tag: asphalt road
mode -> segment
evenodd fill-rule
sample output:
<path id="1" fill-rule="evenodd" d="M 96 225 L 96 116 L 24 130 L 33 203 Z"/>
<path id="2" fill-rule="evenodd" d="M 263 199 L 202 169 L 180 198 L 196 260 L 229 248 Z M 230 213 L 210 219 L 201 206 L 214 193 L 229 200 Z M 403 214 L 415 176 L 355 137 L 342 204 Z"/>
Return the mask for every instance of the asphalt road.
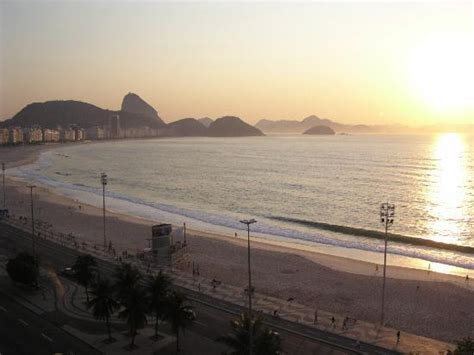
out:
<path id="1" fill-rule="evenodd" d="M 63 330 L 55 326 L 48 321 L 37 315 L 28 309 L 13 301 L 4 294 L 0 293 L 0 354 L 5 355 L 29 355 L 33 354 L 42 355 L 48 355 L 56 353 L 71 354 L 101 354 L 85 343 L 73 337 Z"/>
<path id="2" fill-rule="evenodd" d="M 364 343 L 360 344 L 360 349 L 356 349 L 355 344 L 353 340 L 281 319 L 275 319 L 267 316 L 266 323 L 281 334 L 285 352 L 289 354 L 357 354 L 363 353 L 378 354 L 398 354 L 395 352 L 383 349 Z M 230 329 L 229 321 L 242 311 L 242 307 L 192 291 L 183 289 L 192 302 L 198 317 L 197 322 L 193 326 L 193 331 L 213 340 Z M 59 245 L 49 241 L 37 238 L 36 249 L 42 260 L 43 264 L 47 262 L 58 270 L 71 265 L 74 261 L 79 252 Z M 13 255 L 19 251 L 32 250 L 32 243 L 30 234 L 4 224 L 0 223 L 0 252 L 9 255 Z M 114 267 L 113 263 L 97 260 L 101 273 L 110 275 Z"/>

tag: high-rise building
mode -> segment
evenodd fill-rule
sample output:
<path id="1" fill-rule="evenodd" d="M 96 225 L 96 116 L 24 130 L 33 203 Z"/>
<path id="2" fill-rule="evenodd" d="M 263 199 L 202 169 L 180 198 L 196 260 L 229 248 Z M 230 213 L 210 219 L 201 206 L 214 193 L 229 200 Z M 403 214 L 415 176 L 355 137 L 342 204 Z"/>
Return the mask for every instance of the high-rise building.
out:
<path id="1" fill-rule="evenodd" d="M 109 138 L 120 138 L 121 136 L 120 119 L 119 115 L 115 114 L 116 115 L 112 115 L 109 117 L 108 128 L 109 134 Z"/>
<path id="2" fill-rule="evenodd" d="M 23 133 L 21 128 L 19 127 L 15 127 L 10 129 L 10 137 L 9 137 L 11 145 L 12 144 L 19 144 L 23 142 Z"/>
<path id="3" fill-rule="evenodd" d="M 5 128 L 1 129 L 0 130 L 0 145 L 5 145 L 9 143 L 9 130 Z"/>

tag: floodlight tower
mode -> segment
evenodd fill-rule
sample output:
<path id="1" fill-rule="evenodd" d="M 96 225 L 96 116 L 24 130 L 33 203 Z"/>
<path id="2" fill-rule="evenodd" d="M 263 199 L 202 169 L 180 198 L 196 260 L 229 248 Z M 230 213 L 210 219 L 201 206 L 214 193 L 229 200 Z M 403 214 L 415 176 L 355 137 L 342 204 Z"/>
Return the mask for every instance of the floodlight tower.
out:
<path id="1" fill-rule="evenodd" d="M 395 213 L 395 205 L 387 202 L 380 205 L 380 222 L 384 225 L 385 229 L 384 248 L 384 254 L 383 277 L 382 295 L 381 312 L 381 324 L 383 327 L 384 321 L 384 317 L 385 295 L 386 273 L 387 249 L 388 236 L 388 232 L 389 228 L 393 225 L 394 221 Z"/>

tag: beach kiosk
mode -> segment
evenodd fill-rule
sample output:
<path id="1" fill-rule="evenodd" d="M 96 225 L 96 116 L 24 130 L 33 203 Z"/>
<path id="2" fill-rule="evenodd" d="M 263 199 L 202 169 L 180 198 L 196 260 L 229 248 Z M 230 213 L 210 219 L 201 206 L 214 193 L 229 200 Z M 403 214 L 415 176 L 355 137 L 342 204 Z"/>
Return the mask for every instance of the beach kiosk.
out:
<path id="1" fill-rule="evenodd" d="M 158 264 L 167 266 L 171 265 L 171 242 L 172 224 L 159 224 L 152 226 L 152 236 L 151 245 L 152 253 L 154 258 Z"/>

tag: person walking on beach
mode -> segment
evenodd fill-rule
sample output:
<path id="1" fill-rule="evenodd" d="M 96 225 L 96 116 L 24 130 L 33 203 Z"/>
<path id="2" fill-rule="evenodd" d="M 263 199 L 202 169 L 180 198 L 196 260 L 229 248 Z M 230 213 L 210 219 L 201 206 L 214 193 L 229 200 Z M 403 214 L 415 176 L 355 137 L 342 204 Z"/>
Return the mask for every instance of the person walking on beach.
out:
<path id="1" fill-rule="evenodd" d="M 313 324 L 316 325 L 318 320 L 318 310 L 316 309 L 314 313 L 314 320 Z"/>
<path id="2" fill-rule="evenodd" d="M 342 328 L 342 330 L 345 330 L 346 328 L 348 318 L 346 316 L 343 321 Z"/>
<path id="3" fill-rule="evenodd" d="M 201 283 L 198 283 L 198 291 L 201 292 Z"/>
<path id="4" fill-rule="evenodd" d="M 397 343 L 396 344 L 398 345 L 400 341 L 400 331 L 398 330 L 396 335 L 397 337 Z"/>
<path id="5" fill-rule="evenodd" d="M 336 317 L 332 316 L 331 321 L 332 327 L 335 328 L 335 318 Z"/>

